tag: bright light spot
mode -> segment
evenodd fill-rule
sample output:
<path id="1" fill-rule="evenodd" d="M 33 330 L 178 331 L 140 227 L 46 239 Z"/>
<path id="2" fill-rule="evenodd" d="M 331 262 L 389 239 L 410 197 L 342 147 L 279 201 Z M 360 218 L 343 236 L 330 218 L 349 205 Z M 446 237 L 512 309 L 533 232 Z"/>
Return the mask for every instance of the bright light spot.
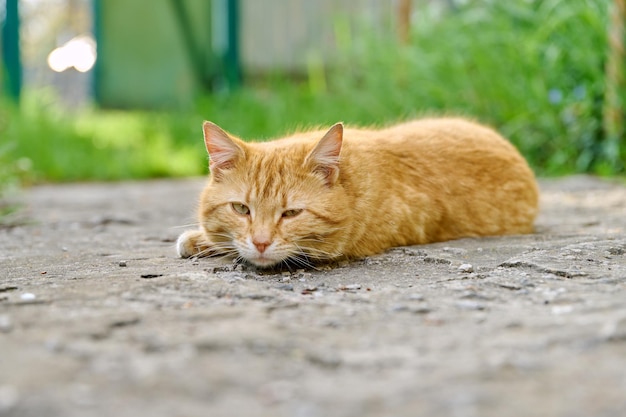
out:
<path id="1" fill-rule="evenodd" d="M 96 60 L 96 48 L 95 41 L 90 36 L 80 36 L 72 39 L 62 46 L 55 49 L 48 55 L 48 64 L 51 69 L 57 72 L 61 72 L 73 67 L 80 72 L 87 72 L 92 68 Z"/>

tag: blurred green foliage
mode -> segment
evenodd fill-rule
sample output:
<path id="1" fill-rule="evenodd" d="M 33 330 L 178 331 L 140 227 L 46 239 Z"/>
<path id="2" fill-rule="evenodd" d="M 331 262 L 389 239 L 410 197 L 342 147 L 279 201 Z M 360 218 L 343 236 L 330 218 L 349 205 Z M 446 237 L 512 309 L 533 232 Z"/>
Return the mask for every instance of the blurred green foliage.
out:
<path id="1" fill-rule="evenodd" d="M 105 111 L 86 109 L 69 113 L 49 91 L 40 91 L 23 93 L 19 111 L 9 108 L 9 122 L 2 135 L 14 143 L 9 152 L 15 159 L 28 158 L 33 166 L 28 179 L 35 182 L 48 181 L 105 180 L 167 176 L 195 175 L 200 173 L 202 147 L 196 147 L 197 134 L 189 135 L 192 126 L 197 128 L 201 120 L 195 121 L 195 126 L 186 119 L 184 123 L 174 115 L 135 111 Z"/>
<path id="2" fill-rule="evenodd" d="M 541 175 L 548 175 L 584 172 L 607 174 L 623 172 L 624 166 L 611 157 L 601 126 L 604 89 L 604 63 L 606 59 L 607 14 L 608 2 L 601 0 L 576 0 L 572 1 L 482 0 L 468 2 L 442 19 L 433 8 L 419 11 L 409 45 L 397 46 L 394 41 L 376 36 L 348 39 L 346 50 L 354 51 L 345 58 L 341 77 L 335 77 L 335 86 L 344 94 L 354 91 L 356 104 L 374 103 L 376 113 L 412 116 L 420 112 L 464 114 L 494 125 L 513 141 Z M 625 157 L 626 143 L 622 137 L 621 157 Z"/>
<path id="3" fill-rule="evenodd" d="M 2 140 L 0 143 L 0 228 L 11 224 L 11 215 L 17 211 L 18 205 L 12 200 L 13 192 L 18 189 L 22 175 L 28 172 L 30 168 L 28 159 L 21 159 L 15 160 L 12 155 L 12 151 L 15 146 L 15 141 Z M 11 105 L 5 102 L 4 105 L 0 104 L 0 138 L 5 137 L 4 132 L 8 119 L 8 113 L 7 108 Z"/>
<path id="4" fill-rule="evenodd" d="M 540 176 L 585 172 L 610 175 L 623 173 L 626 156 L 626 140 L 622 137 L 620 149 L 611 151 L 601 126 L 604 85 L 604 64 L 606 57 L 607 2 L 603 0 L 470 0 L 448 12 L 432 7 L 417 9 L 409 44 L 400 44 L 395 37 L 386 37 L 366 26 L 353 27 L 337 18 L 335 34 L 341 50 L 325 70 L 318 59 L 312 59 L 305 80 L 295 81 L 284 75 L 268 76 L 233 92 L 201 97 L 192 111 L 175 113 L 86 109 L 68 114 L 51 94 L 40 91 L 25 94 L 19 110 L 0 103 L 4 126 L 0 126 L 1 144 L 10 143 L 0 154 L 0 167 L 7 161 L 22 161 L 21 166 L 31 164 L 30 181 L 102 180 L 205 174 L 207 162 L 201 135 L 201 123 L 205 118 L 246 139 L 261 140 L 313 125 L 328 126 L 337 121 L 360 125 L 381 125 L 424 115 L 465 115 L 495 126 L 519 148 Z"/>

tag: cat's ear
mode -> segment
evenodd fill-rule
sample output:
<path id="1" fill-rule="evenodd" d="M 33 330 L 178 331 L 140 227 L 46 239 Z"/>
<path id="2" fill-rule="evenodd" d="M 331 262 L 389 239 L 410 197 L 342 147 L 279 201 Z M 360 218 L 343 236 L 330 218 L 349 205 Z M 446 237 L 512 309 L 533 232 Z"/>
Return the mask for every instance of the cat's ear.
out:
<path id="1" fill-rule="evenodd" d="M 205 121 L 203 124 L 203 129 L 205 145 L 210 158 L 210 169 L 213 176 L 217 175 L 223 170 L 232 167 L 236 160 L 244 155 L 244 150 L 224 131 L 218 126 L 211 122 Z"/>
<path id="2" fill-rule="evenodd" d="M 306 158 L 305 163 L 309 165 L 313 171 L 322 175 L 328 185 L 333 185 L 337 180 L 339 176 L 339 161 L 343 138 L 343 123 L 337 123 L 331 127 L 328 131 Z"/>

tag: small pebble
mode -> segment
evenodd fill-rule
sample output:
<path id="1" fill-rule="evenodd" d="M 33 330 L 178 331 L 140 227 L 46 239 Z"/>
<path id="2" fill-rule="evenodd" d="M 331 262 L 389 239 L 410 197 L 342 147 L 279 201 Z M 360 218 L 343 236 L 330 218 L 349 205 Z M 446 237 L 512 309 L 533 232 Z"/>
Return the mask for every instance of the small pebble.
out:
<path id="1" fill-rule="evenodd" d="M 340 289 L 349 290 L 358 290 L 362 288 L 361 284 L 349 284 L 344 286 Z"/>
<path id="2" fill-rule="evenodd" d="M 312 277 L 312 275 L 311 273 L 303 272 L 298 272 L 297 275 L 298 278 L 301 279 L 308 279 Z"/>
<path id="3" fill-rule="evenodd" d="M 393 305 L 390 309 L 391 312 L 404 312 L 409 310 L 409 306 L 408 306 L 404 304 L 395 304 L 397 305 Z"/>
<path id="4" fill-rule="evenodd" d="M 574 310 L 573 306 L 569 305 L 556 305 L 558 306 L 553 306 L 551 310 L 552 314 L 557 315 L 567 314 L 572 312 Z"/>
<path id="5" fill-rule="evenodd" d="M 301 292 L 301 294 L 306 295 L 312 294 L 318 290 L 318 288 L 316 287 L 307 287 L 309 288 L 304 288 Z"/>
<path id="6" fill-rule="evenodd" d="M 432 309 L 426 306 L 412 306 L 401 304 L 396 304 L 391 307 L 390 311 L 393 312 L 407 312 L 412 313 L 418 315 L 431 313 Z"/>
<path id="7" fill-rule="evenodd" d="M 20 299 L 24 301 L 32 301 L 36 299 L 36 295 L 32 293 L 23 293 L 22 295 L 21 293 Z"/>
<path id="8" fill-rule="evenodd" d="M 461 309 L 466 310 L 484 310 L 487 308 L 484 304 L 470 300 L 461 300 L 456 303 L 456 306 Z"/>
<path id="9" fill-rule="evenodd" d="M 57 353 L 61 351 L 63 347 L 63 345 L 61 341 L 57 339 L 49 339 L 44 342 L 44 348 L 48 351 L 52 353 Z"/>
<path id="10" fill-rule="evenodd" d="M 164 275 L 162 274 L 141 274 L 140 277 L 144 279 L 151 279 L 161 277 Z"/>
<path id="11" fill-rule="evenodd" d="M 16 408 L 19 402 L 20 398 L 18 390 L 14 386 L 8 385 L 0 385 L 0 414 L 5 415 L 4 413 L 10 412 L 12 409 Z"/>
<path id="12" fill-rule="evenodd" d="M 7 315 L 0 315 L 0 332 L 5 333 L 6 333 L 10 332 L 13 328 L 13 324 L 9 316 Z"/>
<path id="13" fill-rule="evenodd" d="M 461 255 L 467 253 L 467 251 L 466 249 L 450 247 L 445 247 L 444 246 L 443 251 L 454 254 L 459 255 Z"/>
<path id="14" fill-rule="evenodd" d="M 127 261 L 123 260 L 121 261 L 119 261 L 119 267 L 127 267 Z"/>
<path id="15" fill-rule="evenodd" d="M 463 264 L 458 267 L 458 271 L 462 272 L 463 273 L 469 273 L 474 272 L 474 267 L 470 264 Z"/>
<path id="16" fill-rule="evenodd" d="M 622 318 L 612 321 L 606 323 L 601 330 L 601 336 L 607 340 L 612 341 L 626 341 L 626 317 L 622 317 Z"/>

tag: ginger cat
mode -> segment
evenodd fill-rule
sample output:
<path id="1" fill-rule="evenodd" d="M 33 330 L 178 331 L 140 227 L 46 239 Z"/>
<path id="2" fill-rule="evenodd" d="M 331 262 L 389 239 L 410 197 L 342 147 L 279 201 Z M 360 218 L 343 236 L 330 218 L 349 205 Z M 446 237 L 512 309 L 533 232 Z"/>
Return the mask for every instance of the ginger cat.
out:
<path id="1" fill-rule="evenodd" d="M 203 124 L 205 144 L 210 157 L 210 179 L 200 198 L 199 230 L 187 231 L 178 238 L 177 247 L 180 257 L 218 255 L 231 255 L 260 267 L 268 267 L 288 262 L 304 266 L 326 261 L 359 258 L 378 253 L 395 246 L 422 244 L 465 237 L 530 233 L 538 210 L 538 189 L 533 173 L 522 156 L 511 144 L 490 128 L 462 119 L 443 118 L 412 121 L 380 130 L 346 129 L 339 122 L 328 130 L 298 133 L 283 139 L 262 143 L 246 143 L 228 134 L 210 121 Z"/>

